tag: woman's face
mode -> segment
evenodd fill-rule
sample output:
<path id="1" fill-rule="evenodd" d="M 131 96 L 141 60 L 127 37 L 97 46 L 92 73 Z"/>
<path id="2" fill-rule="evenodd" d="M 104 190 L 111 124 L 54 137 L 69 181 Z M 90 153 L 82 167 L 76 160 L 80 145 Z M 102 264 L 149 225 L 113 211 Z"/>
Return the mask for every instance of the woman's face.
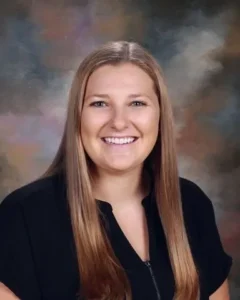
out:
<path id="1" fill-rule="evenodd" d="M 144 161 L 148 156 L 152 150 L 156 142 L 158 136 L 160 112 L 158 99 L 154 89 L 154 85 L 152 79 L 140 67 L 128 63 L 116 66 L 108 65 L 99 68 L 91 75 L 87 84 L 81 119 L 81 135 L 83 144 L 86 152 L 99 170 L 103 169 L 106 171 L 113 173 L 125 172 L 142 167 Z"/>

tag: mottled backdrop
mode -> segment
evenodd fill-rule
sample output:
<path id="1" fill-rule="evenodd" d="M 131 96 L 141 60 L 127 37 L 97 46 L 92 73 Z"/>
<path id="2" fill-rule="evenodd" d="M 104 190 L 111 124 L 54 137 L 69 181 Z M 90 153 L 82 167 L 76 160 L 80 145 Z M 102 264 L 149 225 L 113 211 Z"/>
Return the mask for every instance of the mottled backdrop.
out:
<path id="1" fill-rule="evenodd" d="M 178 138 L 179 165 L 181 174 L 199 184 L 213 201 L 220 232 L 225 248 L 235 258 L 230 278 L 232 300 L 240 299 L 240 117 L 240 5 L 238 0 L 194 0 L 168 0 L 164 1 L 156 0 L 118 0 L 12 0 L 1 3 L 0 16 L 0 200 L 12 190 L 36 178 L 46 169 L 57 149 L 63 129 L 69 86 L 76 68 L 83 57 L 96 46 L 108 40 L 129 39 L 140 42 L 154 54 L 161 64 L 166 76 L 176 119 Z"/>

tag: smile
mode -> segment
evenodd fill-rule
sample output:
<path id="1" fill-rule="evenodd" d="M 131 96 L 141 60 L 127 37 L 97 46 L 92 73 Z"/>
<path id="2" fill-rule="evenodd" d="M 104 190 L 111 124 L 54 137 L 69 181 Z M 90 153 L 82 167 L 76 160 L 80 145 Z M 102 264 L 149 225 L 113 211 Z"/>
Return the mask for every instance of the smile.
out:
<path id="1" fill-rule="evenodd" d="M 102 138 L 102 139 L 105 143 L 110 144 L 121 145 L 130 144 L 136 141 L 139 138 L 133 137 L 123 137 L 119 138 L 115 137 L 105 137 L 107 138 Z"/>

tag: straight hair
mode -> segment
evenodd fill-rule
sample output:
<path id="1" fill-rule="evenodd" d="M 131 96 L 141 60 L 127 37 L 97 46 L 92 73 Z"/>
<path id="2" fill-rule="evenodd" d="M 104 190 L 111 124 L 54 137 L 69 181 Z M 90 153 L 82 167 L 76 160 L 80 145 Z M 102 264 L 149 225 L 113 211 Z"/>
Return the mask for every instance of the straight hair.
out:
<path id="1" fill-rule="evenodd" d="M 126 274 L 112 248 L 100 219 L 97 204 L 93 196 L 92 180 L 89 165 L 89 159 L 85 152 L 81 137 L 80 123 L 82 109 L 87 83 L 90 76 L 96 69 L 106 65 L 118 65 L 126 63 L 130 63 L 137 66 L 147 73 L 153 81 L 155 90 L 158 97 L 161 114 L 157 141 L 151 153 L 144 163 L 146 169 L 152 169 L 152 177 L 154 181 L 154 194 L 165 235 L 172 269 L 175 281 L 175 300 L 199 300 L 199 275 L 191 251 L 185 227 L 182 206 L 178 171 L 173 118 L 172 110 L 162 72 L 158 63 L 143 47 L 136 43 L 124 41 L 108 42 L 91 53 L 82 61 L 75 74 L 70 91 L 66 122 L 62 139 L 56 155 L 52 163 L 44 175 L 49 176 L 63 171 L 66 178 L 67 196 L 80 276 L 80 285 L 81 297 L 91 300 L 96 299 L 132 300 L 131 288 Z"/>

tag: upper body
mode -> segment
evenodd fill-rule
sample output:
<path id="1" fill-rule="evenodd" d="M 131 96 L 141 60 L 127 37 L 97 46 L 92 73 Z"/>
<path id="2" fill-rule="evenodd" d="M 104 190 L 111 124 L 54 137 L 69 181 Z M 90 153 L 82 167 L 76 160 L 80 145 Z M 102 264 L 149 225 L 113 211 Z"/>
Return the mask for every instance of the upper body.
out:
<path id="1" fill-rule="evenodd" d="M 65 127 L 62 140 L 53 161 L 44 178 L 11 194 L 1 205 L 0 225 L 2 246 L 0 252 L 0 279 L 11 291 L 24 300 L 57 299 L 74 299 L 79 291 L 81 298 L 89 300 L 125 300 L 156 299 L 169 300 L 176 296 L 175 300 L 197 300 L 200 291 L 201 299 L 228 300 L 227 276 L 232 260 L 224 253 L 217 230 L 211 203 L 207 197 L 192 183 L 183 179 L 179 180 L 172 109 L 160 67 L 154 58 L 138 44 L 121 41 L 108 43 L 88 55 L 80 65 L 74 77 L 71 87 Z M 64 182 L 57 178 L 59 173 L 64 174 Z M 4 293 L 1 285 L 0 293 Z"/>
<path id="2" fill-rule="evenodd" d="M 76 299 L 79 286 L 79 276 L 76 263 L 76 257 L 66 197 L 64 179 L 60 176 L 52 176 L 32 183 L 10 194 L 0 206 L 0 239 L 2 243 L 0 250 L 0 280 L 13 291 L 21 300 L 41 300 L 66 299 L 71 300 Z M 180 178 L 184 217 L 193 255 L 199 270 L 200 276 L 201 300 L 205 300 L 217 290 L 227 278 L 231 265 L 231 259 L 223 250 L 217 229 L 215 221 L 212 203 L 199 187 L 190 181 Z M 133 292 L 133 300 L 150 299 L 158 299 L 154 283 L 148 268 L 136 253 L 117 223 L 109 203 L 97 200 L 99 208 L 104 215 L 103 222 L 114 250 L 121 264 L 127 272 Z M 174 281 L 161 221 L 158 216 L 156 204 L 153 196 L 149 195 L 142 202 L 146 215 L 148 227 L 150 234 L 150 261 L 159 291 L 162 300 L 172 300 L 174 291 Z"/>

